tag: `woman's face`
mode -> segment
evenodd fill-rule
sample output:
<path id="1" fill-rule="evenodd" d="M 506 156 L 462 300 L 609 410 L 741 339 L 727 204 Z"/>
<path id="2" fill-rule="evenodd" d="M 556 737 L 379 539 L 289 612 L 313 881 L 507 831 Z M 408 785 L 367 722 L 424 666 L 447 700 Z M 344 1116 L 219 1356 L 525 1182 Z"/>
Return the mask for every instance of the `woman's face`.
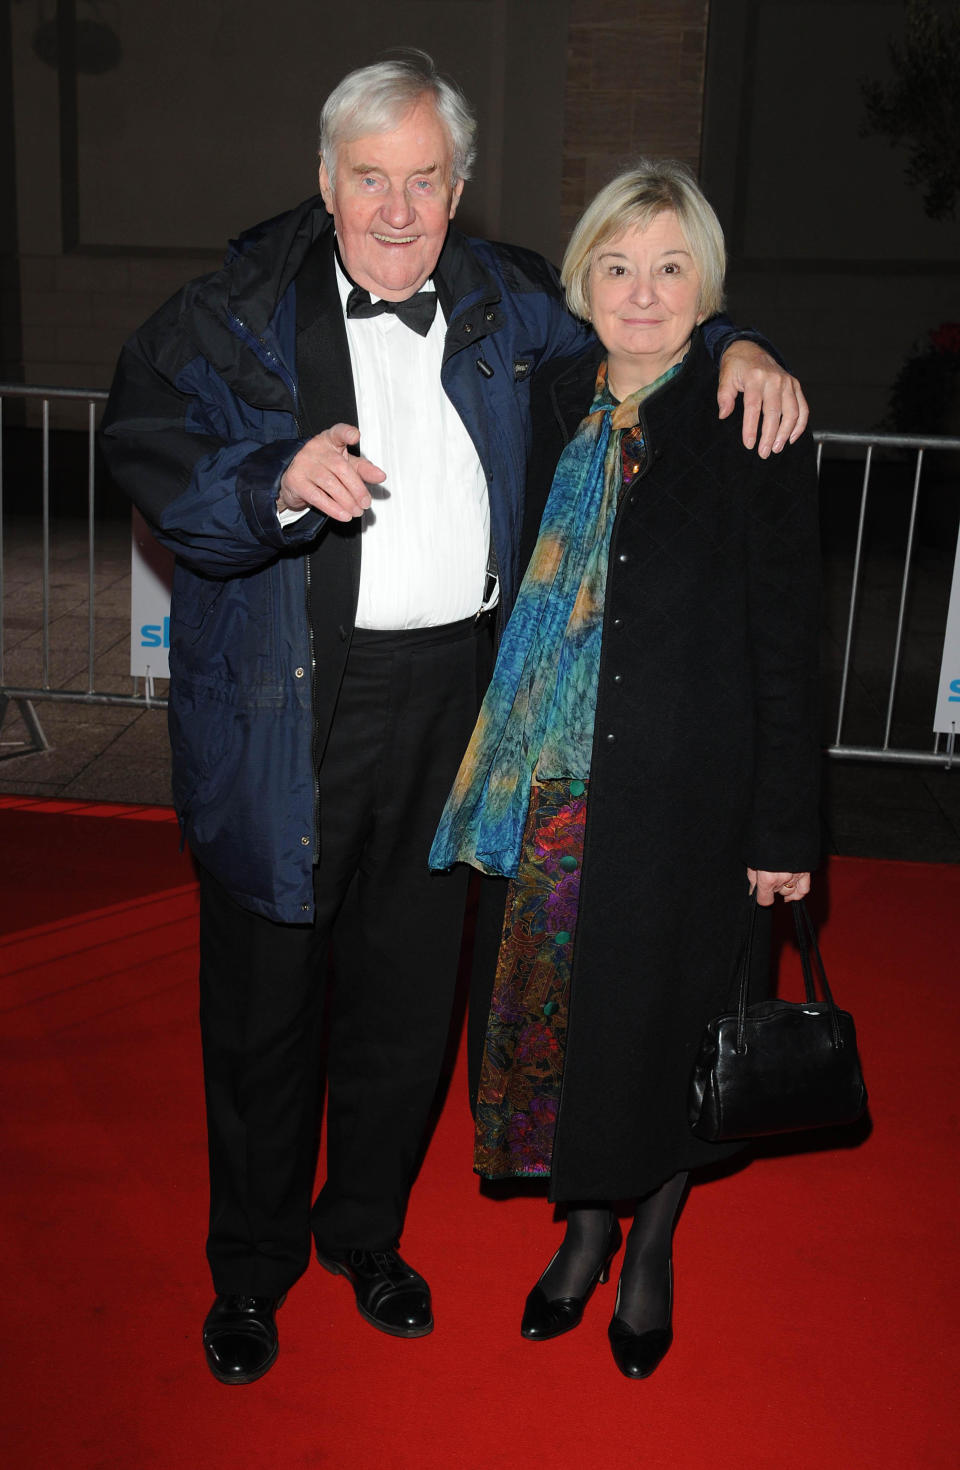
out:
<path id="1" fill-rule="evenodd" d="M 700 277 L 674 211 L 659 212 L 645 230 L 635 225 L 602 245 L 593 256 L 589 276 L 589 295 L 592 323 L 608 354 L 608 379 L 611 389 L 619 399 L 654 381 L 683 357 L 695 325 L 703 318 L 699 310 Z"/>

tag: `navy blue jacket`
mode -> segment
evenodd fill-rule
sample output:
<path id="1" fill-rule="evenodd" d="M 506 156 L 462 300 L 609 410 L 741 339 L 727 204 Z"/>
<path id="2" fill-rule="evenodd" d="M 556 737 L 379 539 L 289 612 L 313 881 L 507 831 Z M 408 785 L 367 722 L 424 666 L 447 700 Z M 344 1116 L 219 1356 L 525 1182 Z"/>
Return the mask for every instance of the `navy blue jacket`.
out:
<path id="1" fill-rule="evenodd" d="M 337 421 L 356 422 L 346 336 L 337 298 L 329 313 L 329 400 L 306 414 L 296 375 L 297 273 L 315 242 L 332 235 L 331 219 L 317 196 L 236 241 L 222 269 L 188 284 L 150 319 L 123 349 L 105 415 L 102 444 L 111 473 L 139 507 L 160 541 L 176 553 L 170 632 L 170 720 L 175 804 L 191 850 L 243 906 L 281 922 L 310 922 L 313 914 L 312 868 L 316 845 L 315 754 L 323 749 L 353 625 L 359 569 L 359 527 L 344 529 L 313 510 L 284 529 L 275 510 L 281 475 L 311 434 Z M 465 237 L 451 227 L 433 277 L 448 325 L 440 380 L 470 434 L 486 476 L 501 589 L 501 618 L 509 614 L 518 584 L 531 377 L 549 359 L 579 354 L 593 336 L 565 310 L 556 270 L 535 252 Z M 710 346 L 719 353 L 730 334 L 729 322 L 715 318 Z"/>

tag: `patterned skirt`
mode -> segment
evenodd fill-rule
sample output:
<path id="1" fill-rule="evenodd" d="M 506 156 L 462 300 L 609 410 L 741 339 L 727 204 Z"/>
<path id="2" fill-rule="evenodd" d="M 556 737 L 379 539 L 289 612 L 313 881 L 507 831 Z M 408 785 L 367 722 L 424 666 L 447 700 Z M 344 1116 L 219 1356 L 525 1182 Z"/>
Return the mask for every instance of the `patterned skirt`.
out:
<path id="1" fill-rule="evenodd" d="M 483 1057 L 476 1110 L 475 1171 L 488 1179 L 549 1176 L 563 1073 L 572 960 L 578 908 L 586 810 L 587 782 L 556 780 L 533 784 L 518 873 L 510 882 Z"/>

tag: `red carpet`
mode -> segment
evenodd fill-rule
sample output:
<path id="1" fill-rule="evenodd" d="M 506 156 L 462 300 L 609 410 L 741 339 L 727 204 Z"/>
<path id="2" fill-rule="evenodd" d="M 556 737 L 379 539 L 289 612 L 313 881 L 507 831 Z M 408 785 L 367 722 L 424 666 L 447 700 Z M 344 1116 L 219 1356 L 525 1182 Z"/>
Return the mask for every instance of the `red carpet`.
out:
<path id="1" fill-rule="evenodd" d="M 193 881 L 193 871 L 189 855 L 180 851 L 179 831 L 172 808 L 56 800 L 0 795 L 0 851 L 3 855 L 3 881 L 0 885 L 0 935 L 113 902 L 117 902 Z"/>
<path id="2" fill-rule="evenodd" d="M 57 917 L 2 941 L 2 1123 L 5 1147 L 3 1464 L 71 1470 L 297 1470 L 308 1467 L 647 1467 L 651 1470 L 812 1470 L 945 1470 L 956 1465 L 957 1215 L 955 1041 L 959 1028 L 955 944 L 960 868 L 836 859 L 820 885 L 830 898 L 822 945 L 840 1000 L 857 1015 L 874 1128 L 862 1141 L 835 1137 L 808 1151 L 768 1150 L 750 1166 L 693 1191 L 677 1234 L 676 1344 L 653 1380 L 634 1385 L 615 1373 L 604 1336 L 614 1288 L 599 1289 L 579 1330 L 551 1344 L 526 1344 L 517 1333 L 522 1300 L 560 1235 L 541 1199 L 488 1199 L 469 1170 L 470 1131 L 461 1059 L 412 1203 L 403 1247 L 433 1284 L 438 1329 L 423 1341 L 401 1342 L 375 1332 L 357 1316 L 347 1285 L 312 1266 L 280 1312 L 281 1356 L 269 1376 L 245 1390 L 219 1387 L 202 1366 L 198 1329 L 211 1297 L 203 1258 L 205 1167 L 195 989 L 195 895 L 188 882 L 153 897 L 129 894 L 126 874 L 101 875 L 108 908 Z M 5 859 L 5 904 L 34 914 L 35 867 L 13 886 Z"/>

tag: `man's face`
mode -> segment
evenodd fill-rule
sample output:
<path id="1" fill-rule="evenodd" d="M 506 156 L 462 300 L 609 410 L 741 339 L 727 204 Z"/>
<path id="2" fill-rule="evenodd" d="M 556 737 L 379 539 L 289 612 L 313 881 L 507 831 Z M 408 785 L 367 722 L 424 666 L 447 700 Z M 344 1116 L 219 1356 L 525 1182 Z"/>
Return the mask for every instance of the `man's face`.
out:
<path id="1" fill-rule="evenodd" d="M 343 261 L 354 282 L 386 300 L 401 300 L 417 292 L 434 269 L 463 188 L 462 179 L 451 185 L 452 150 L 447 130 L 438 117 L 431 98 L 417 101 L 395 130 L 363 136 L 338 148 L 335 182 L 330 179 L 325 163 L 320 167 L 320 190 L 327 208 L 333 217 Z"/>

